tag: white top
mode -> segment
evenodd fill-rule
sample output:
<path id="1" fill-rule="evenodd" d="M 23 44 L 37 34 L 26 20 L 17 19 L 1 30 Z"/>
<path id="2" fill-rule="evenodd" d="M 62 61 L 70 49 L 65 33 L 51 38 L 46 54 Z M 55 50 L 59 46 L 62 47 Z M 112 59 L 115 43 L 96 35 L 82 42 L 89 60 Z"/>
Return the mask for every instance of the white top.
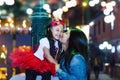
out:
<path id="1" fill-rule="evenodd" d="M 54 46 L 59 49 L 58 42 L 59 41 L 55 41 Z M 58 53 L 58 49 L 57 51 L 56 55 Z"/>
<path id="2" fill-rule="evenodd" d="M 44 55 L 43 48 L 45 47 L 49 49 L 50 49 L 50 45 L 48 40 L 45 36 L 45 38 L 42 38 L 39 42 L 40 44 L 38 48 L 34 54 L 35 56 L 41 60 L 44 60 Z"/>

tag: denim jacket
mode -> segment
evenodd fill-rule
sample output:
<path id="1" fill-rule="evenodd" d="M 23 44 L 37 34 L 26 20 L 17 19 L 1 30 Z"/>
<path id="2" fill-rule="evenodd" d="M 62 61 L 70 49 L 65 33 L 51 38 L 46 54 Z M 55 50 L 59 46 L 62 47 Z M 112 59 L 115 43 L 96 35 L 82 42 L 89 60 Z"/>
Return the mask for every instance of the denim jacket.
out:
<path id="1" fill-rule="evenodd" d="M 86 67 L 87 69 L 86 62 L 83 56 L 79 54 L 78 54 L 74 56 L 73 57 L 70 63 L 70 71 L 68 72 L 63 64 L 64 64 L 65 60 L 64 62 L 64 58 L 62 61 L 61 59 L 60 66 L 61 64 L 60 69 L 57 70 L 57 75 L 60 79 L 61 80 L 87 80 L 87 74 L 86 69 L 87 71 Z"/>

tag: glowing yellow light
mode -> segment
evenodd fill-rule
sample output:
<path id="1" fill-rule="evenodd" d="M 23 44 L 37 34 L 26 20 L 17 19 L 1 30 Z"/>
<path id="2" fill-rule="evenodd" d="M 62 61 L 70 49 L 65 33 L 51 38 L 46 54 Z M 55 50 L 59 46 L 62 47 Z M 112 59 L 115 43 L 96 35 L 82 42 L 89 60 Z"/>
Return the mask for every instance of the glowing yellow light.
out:
<path id="1" fill-rule="evenodd" d="M 77 29 L 81 29 L 81 27 L 77 25 L 76 27 Z"/>
<path id="2" fill-rule="evenodd" d="M 0 68 L 0 79 L 2 80 L 6 80 L 7 72 L 7 68 Z M 4 72 L 6 73 L 3 73 Z"/>
<path id="3" fill-rule="evenodd" d="M 87 5 L 86 1 L 85 3 L 84 1 L 82 4 L 83 7 L 86 7 Z"/>
<path id="4" fill-rule="evenodd" d="M 8 26 L 10 24 L 6 23 L 5 22 L 5 26 Z"/>
<path id="5" fill-rule="evenodd" d="M 10 27 L 13 28 L 14 28 L 14 24 L 10 23 Z"/>
<path id="6" fill-rule="evenodd" d="M 12 18 L 8 18 L 7 21 L 10 22 L 12 21 Z"/>
<path id="7" fill-rule="evenodd" d="M 5 47 L 5 45 L 2 45 L 2 47 Z"/>
<path id="8" fill-rule="evenodd" d="M 26 22 L 26 20 L 23 20 L 22 26 L 25 28 L 27 27 Z"/>
<path id="9" fill-rule="evenodd" d="M 0 59 L 5 59 L 6 58 L 5 53 L 2 52 L 0 57 L 2 58 Z"/>

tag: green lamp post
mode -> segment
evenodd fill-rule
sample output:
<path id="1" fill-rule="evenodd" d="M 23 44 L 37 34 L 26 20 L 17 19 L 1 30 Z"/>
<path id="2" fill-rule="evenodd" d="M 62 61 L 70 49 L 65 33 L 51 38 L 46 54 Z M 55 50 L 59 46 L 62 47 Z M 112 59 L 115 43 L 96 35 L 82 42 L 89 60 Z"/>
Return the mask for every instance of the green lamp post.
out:
<path id="1" fill-rule="evenodd" d="M 49 17 L 48 16 L 48 12 L 47 14 L 46 10 L 43 9 L 43 4 L 37 4 L 34 8 L 33 13 L 31 17 L 32 23 L 32 27 L 31 25 L 32 29 L 31 33 L 32 35 L 31 34 L 32 40 L 32 46 L 33 50 L 36 50 L 37 46 L 38 46 L 39 42 L 40 39 L 45 36 L 46 32 L 46 29 L 47 25 L 51 22 L 51 18 Z"/>

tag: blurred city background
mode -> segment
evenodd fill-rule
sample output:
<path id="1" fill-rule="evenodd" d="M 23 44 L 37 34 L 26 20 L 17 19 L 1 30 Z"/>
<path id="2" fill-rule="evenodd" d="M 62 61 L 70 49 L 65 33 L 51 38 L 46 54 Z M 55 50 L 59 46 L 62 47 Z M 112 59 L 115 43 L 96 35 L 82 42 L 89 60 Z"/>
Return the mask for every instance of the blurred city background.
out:
<path id="1" fill-rule="evenodd" d="M 12 68 L 11 66 L 11 62 L 9 58 L 10 53 L 16 48 L 20 48 L 25 47 L 29 49 L 35 44 L 37 44 L 41 36 L 39 36 L 45 33 L 43 29 L 45 29 L 46 24 L 45 22 L 50 18 L 57 18 L 62 19 L 65 23 L 66 28 L 71 27 L 75 27 L 84 31 L 88 39 L 89 47 L 89 64 L 90 62 L 89 69 L 90 75 L 91 80 L 95 80 L 91 78 L 92 77 L 96 78 L 95 77 L 92 73 L 94 73 L 93 64 L 95 58 L 101 59 L 100 60 L 101 65 L 100 69 L 100 73 L 104 74 L 110 77 L 110 79 L 108 80 L 119 80 L 120 78 L 120 0 L 0 0 L 0 80 L 9 80 L 11 77 L 23 72 L 25 71 L 22 71 L 18 68 Z M 36 33 L 37 33 L 38 37 L 36 37 Z"/>

